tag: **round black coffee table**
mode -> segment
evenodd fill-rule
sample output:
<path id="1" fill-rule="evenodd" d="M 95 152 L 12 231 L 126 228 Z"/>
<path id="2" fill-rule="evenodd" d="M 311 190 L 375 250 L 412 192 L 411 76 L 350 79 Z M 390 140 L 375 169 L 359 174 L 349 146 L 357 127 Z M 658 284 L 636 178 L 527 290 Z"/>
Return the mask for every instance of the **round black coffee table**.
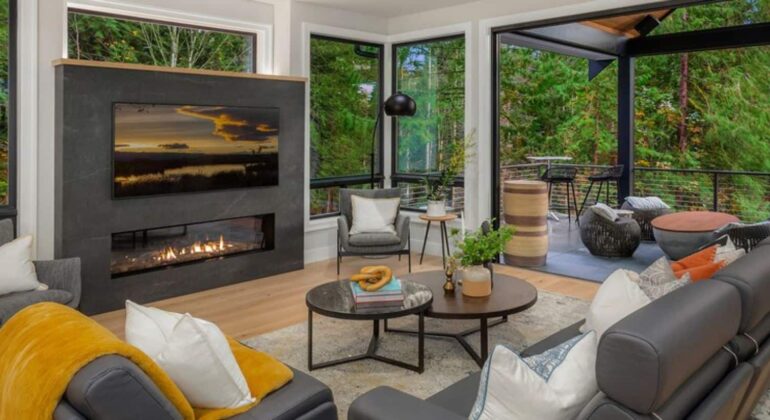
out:
<path id="1" fill-rule="evenodd" d="M 467 297 L 463 295 L 461 285 L 452 293 L 447 293 L 442 289 L 446 278 L 443 271 L 430 271 L 428 272 L 416 273 L 403 276 L 402 281 L 409 280 L 427 287 L 433 292 L 433 300 L 431 308 L 425 312 L 425 316 L 429 318 L 479 320 L 479 327 L 466 330 L 456 333 L 426 332 L 389 328 L 386 320 L 385 325 L 385 331 L 410 334 L 423 334 L 430 337 L 452 338 L 458 341 L 479 366 L 483 366 L 488 356 L 488 328 L 506 322 L 508 316 L 525 310 L 531 307 L 536 303 L 538 295 L 536 288 L 526 281 L 498 273 L 494 273 L 493 291 L 490 296 L 481 298 Z M 466 336 L 480 332 L 480 356 L 468 342 Z M 489 322 L 490 318 L 499 318 L 499 319 Z"/>
<path id="2" fill-rule="evenodd" d="M 341 280 L 324 284 L 311 289 L 306 296 L 306 302 L 308 309 L 308 369 L 311 370 L 367 359 L 375 360 L 422 373 L 424 369 L 424 316 L 432 301 L 432 292 L 427 286 L 406 280 L 401 280 L 402 288 L 405 298 L 403 304 L 399 307 L 371 308 L 357 310 L 354 302 L 349 280 Z M 333 318 L 351 320 L 373 320 L 373 332 L 367 351 L 362 354 L 320 363 L 313 363 L 313 312 Z M 412 365 L 376 354 L 380 333 L 380 320 L 402 317 L 409 315 L 419 315 L 418 329 L 415 333 L 418 337 L 418 365 Z"/>

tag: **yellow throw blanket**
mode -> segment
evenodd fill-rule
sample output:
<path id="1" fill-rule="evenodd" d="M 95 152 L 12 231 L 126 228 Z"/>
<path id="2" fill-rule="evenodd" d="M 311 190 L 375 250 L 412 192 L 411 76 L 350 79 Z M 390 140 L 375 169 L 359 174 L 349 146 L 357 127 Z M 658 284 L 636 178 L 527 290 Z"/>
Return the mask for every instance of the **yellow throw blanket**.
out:
<path id="1" fill-rule="evenodd" d="M 185 419 L 214 420 L 227 418 L 246 411 L 257 403 L 236 409 L 193 409 L 182 393 L 164 371 L 148 356 L 138 349 L 119 339 L 109 331 L 91 319 L 71 308 L 56 303 L 39 303 L 26 308 L 14 315 L 0 330 L 0 419 L 51 419 L 55 408 L 64 394 L 71 379 L 81 368 L 99 357 L 113 354 L 122 356 L 132 361 L 148 375 Z M 253 395 L 258 402 L 268 394 L 287 384 L 293 377 L 293 371 L 268 355 L 248 348 L 229 338 L 231 348 Z"/>

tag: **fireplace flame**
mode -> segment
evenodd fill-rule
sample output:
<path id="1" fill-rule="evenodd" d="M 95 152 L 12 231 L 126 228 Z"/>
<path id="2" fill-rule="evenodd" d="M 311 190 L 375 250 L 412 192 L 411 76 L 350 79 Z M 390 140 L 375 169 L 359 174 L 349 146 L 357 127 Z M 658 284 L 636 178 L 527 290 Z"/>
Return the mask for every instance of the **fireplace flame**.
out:
<path id="1" fill-rule="evenodd" d="M 221 235 L 218 241 L 198 241 L 186 247 L 167 247 L 158 253 L 154 258 L 156 261 L 163 262 L 167 262 L 176 260 L 181 256 L 200 254 L 206 254 L 209 256 L 215 256 L 225 251 L 226 251 L 228 244 L 226 244 L 222 235 Z"/>

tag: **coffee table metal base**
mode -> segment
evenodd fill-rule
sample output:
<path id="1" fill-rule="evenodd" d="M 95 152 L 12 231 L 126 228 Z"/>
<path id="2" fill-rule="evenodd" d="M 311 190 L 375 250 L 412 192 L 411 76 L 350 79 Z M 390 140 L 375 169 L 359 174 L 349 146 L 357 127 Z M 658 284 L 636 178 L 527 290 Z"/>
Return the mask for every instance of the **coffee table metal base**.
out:
<path id="1" fill-rule="evenodd" d="M 424 339 L 425 335 L 424 326 L 424 315 L 422 312 L 418 314 L 418 330 L 410 333 L 417 335 L 418 341 L 418 361 L 417 365 L 406 363 L 401 361 L 378 355 L 377 353 L 380 337 L 380 320 L 373 320 L 373 332 L 366 352 L 362 354 L 319 363 L 313 363 L 313 310 L 308 310 L 308 368 L 310 371 L 323 368 L 369 359 L 377 361 L 420 373 L 424 373 Z M 387 330 L 387 319 L 384 319 L 386 332 Z"/>
<path id="2" fill-rule="evenodd" d="M 390 328 L 386 319 L 383 327 L 386 332 L 415 335 L 423 335 L 428 337 L 445 338 L 455 339 L 465 350 L 477 364 L 477 365 L 482 368 L 488 356 L 488 328 L 499 325 L 507 322 L 509 317 L 505 316 L 491 322 L 486 318 L 480 318 L 480 326 L 464 330 L 457 333 L 433 332 L 424 332 L 423 320 L 419 320 L 420 326 L 418 331 L 395 328 Z M 476 333 L 480 333 L 480 345 L 481 355 L 478 354 L 465 337 Z"/>

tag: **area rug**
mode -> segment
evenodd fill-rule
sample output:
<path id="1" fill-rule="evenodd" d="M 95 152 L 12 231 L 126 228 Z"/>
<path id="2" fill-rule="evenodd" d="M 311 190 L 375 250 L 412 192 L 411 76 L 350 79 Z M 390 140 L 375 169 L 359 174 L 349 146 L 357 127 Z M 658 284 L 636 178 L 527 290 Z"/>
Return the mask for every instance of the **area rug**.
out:
<path id="1" fill-rule="evenodd" d="M 330 387 L 333 391 L 341 420 L 347 418 L 348 407 L 356 397 L 378 386 L 387 385 L 421 398 L 428 397 L 479 369 L 455 340 L 426 338 L 425 347 L 425 372 L 420 374 L 375 361 L 367 360 L 313 371 L 312 375 Z M 507 345 L 517 350 L 522 350 L 555 332 L 583 318 L 590 302 L 539 290 L 538 302 L 530 309 L 510 317 L 508 322 L 489 329 L 490 350 L 496 344 Z M 372 331 L 372 322 L 342 321 L 314 315 L 314 363 L 364 353 Z M 243 341 L 249 346 L 269 353 L 295 368 L 307 373 L 307 323 L 302 323 Z M 417 363 L 417 342 L 415 337 L 398 334 L 387 333 L 382 335 L 379 354 L 410 363 Z M 471 321 L 451 321 L 426 319 L 426 330 L 455 332 L 479 325 Z M 755 412 L 755 419 L 770 419 L 770 401 L 766 396 Z M 416 328 L 416 317 L 390 320 L 390 326 L 401 328 Z M 475 334 L 468 338 L 478 351 L 479 335 Z"/>

